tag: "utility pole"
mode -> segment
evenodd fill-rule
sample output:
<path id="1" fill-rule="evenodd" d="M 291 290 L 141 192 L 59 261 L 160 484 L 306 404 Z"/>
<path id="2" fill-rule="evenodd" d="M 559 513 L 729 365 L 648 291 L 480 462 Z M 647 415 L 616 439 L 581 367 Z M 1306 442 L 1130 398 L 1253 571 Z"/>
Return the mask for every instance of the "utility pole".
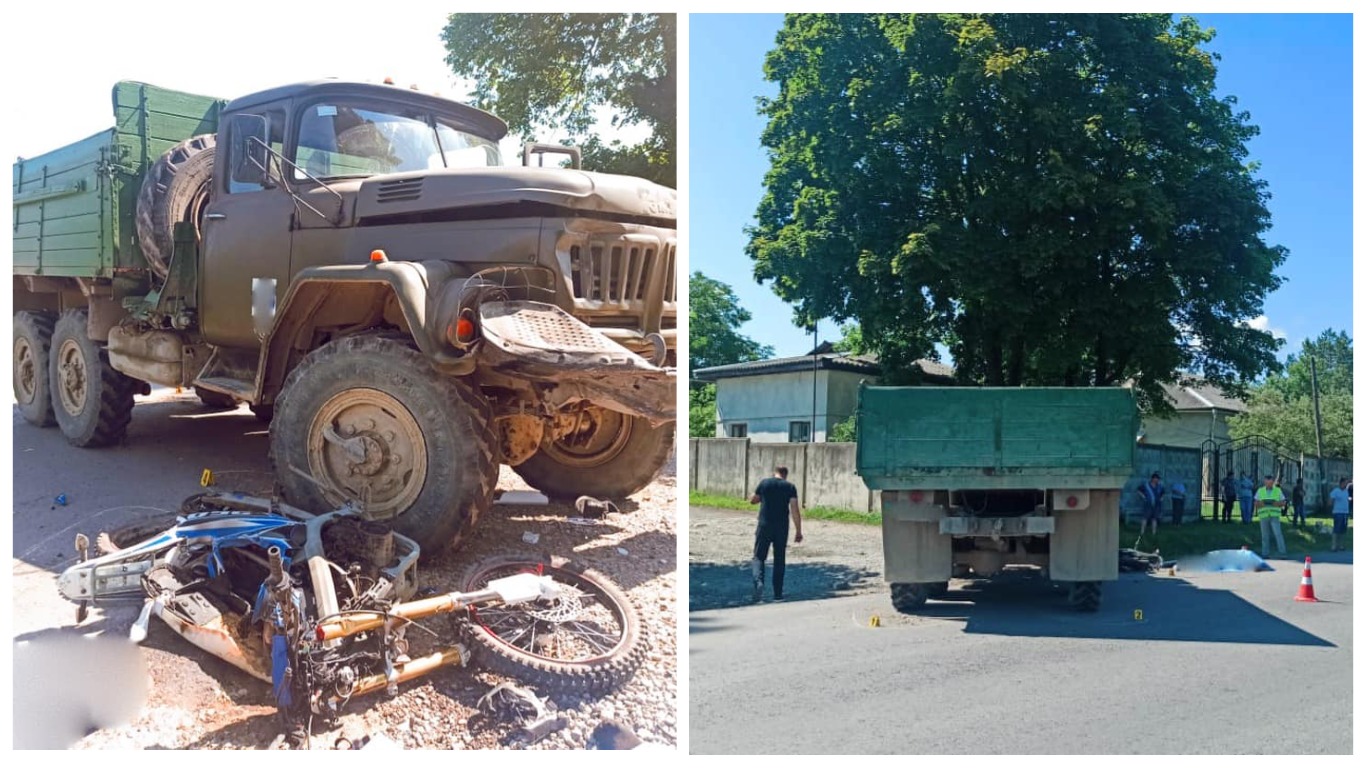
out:
<path id="1" fill-rule="evenodd" d="M 1316 445 L 1318 457 L 1318 466 L 1320 477 L 1320 485 L 1319 504 L 1321 508 L 1327 496 L 1328 481 L 1323 454 L 1322 431 L 1319 392 L 1316 369 L 1316 358 L 1311 355 L 1309 359 L 1311 366 L 1311 379 L 1316 437 Z"/>
<path id="2" fill-rule="evenodd" d="M 812 398 L 812 416 L 808 438 L 808 442 L 814 443 L 816 431 L 818 362 L 819 357 L 818 330 L 818 319 L 813 321 L 813 375 Z"/>

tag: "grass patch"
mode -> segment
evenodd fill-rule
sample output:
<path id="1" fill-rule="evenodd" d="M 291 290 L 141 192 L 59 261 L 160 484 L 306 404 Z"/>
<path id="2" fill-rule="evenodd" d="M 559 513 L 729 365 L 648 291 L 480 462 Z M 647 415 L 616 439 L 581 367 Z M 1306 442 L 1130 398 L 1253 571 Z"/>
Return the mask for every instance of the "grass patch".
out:
<path id="1" fill-rule="evenodd" d="M 814 519 L 866 525 L 881 525 L 881 512 L 862 512 L 846 509 L 817 506 L 802 509 L 802 519 Z M 689 491 L 689 506 L 698 506 L 737 510 L 757 513 L 757 505 L 750 504 L 746 499 L 704 493 L 696 491 Z"/>
<path id="2" fill-rule="evenodd" d="M 1157 536 L 1148 533 L 1137 548 L 1144 551 L 1160 550 L 1164 558 L 1169 559 L 1221 549 L 1238 549 L 1245 546 L 1254 551 L 1261 550 L 1261 529 L 1258 520 L 1248 524 L 1238 522 L 1222 523 L 1204 519 L 1199 521 L 1186 520 L 1179 526 L 1161 524 Z M 1282 520 L 1282 530 L 1288 556 L 1301 557 L 1327 550 L 1331 547 L 1331 517 L 1309 517 L 1304 527 L 1293 527 L 1286 518 Z M 1120 547 L 1132 547 L 1139 534 L 1139 525 L 1135 523 L 1121 524 Z M 1349 520 L 1348 530 L 1340 543 L 1349 549 L 1352 544 L 1352 528 Z M 1323 533 L 1316 533 L 1316 526 L 1323 523 Z M 1275 549 L 1274 537 L 1270 546 Z"/>

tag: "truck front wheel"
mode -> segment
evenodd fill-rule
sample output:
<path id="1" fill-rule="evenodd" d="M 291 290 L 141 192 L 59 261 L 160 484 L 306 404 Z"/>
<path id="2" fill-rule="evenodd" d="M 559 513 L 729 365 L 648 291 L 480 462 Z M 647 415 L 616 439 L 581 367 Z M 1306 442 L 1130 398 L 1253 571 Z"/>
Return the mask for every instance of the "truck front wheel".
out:
<path id="1" fill-rule="evenodd" d="M 458 546 L 490 504 L 497 477 L 490 409 L 486 401 L 460 380 L 437 373 L 423 356 L 399 338 L 369 334 L 338 339 L 312 352 L 292 371 L 275 406 L 270 433 L 272 461 L 278 482 L 290 503 L 320 513 L 357 500 L 368 518 L 384 521 L 416 541 L 427 554 Z"/>
<path id="2" fill-rule="evenodd" d="M 557 417 L 562 422 L 558 437 L 554 437 L 548 428 L 539 451 L 514 469 L 527 483 L 553 498 L 573 498 L 581 495 L 618 498 L 632 494 L 649 484 L 666 461 L 674 442 L 674 426 L 672 422 L 653 428 L 647 419 L 628 415 L 596 406 L 585 405 L 562 413 Z"/>
<path id="3" fill-rule="evenodd" d="M 15 398 L 24 419 L 35 426 L 50 427 L 56 423 L 52 407 L 51 389 L 48 372 L 50 351 L 55 319 L 54 314 L 41 312 L 17 312 L 14 317 L 13 340 L 13 385 Z"/>
<path id="4" fill-rule="evenodd" d="M 54 416 L 67 441 L 78 447 L 97 447 L 117 443 L 124 438 L 129 423 L 139 382 L 110 367 L 106 352 L 87 336 L 87 314 L 85 310 L 69 310 L 59 317 L 52 334 L 48 370 Z"/>

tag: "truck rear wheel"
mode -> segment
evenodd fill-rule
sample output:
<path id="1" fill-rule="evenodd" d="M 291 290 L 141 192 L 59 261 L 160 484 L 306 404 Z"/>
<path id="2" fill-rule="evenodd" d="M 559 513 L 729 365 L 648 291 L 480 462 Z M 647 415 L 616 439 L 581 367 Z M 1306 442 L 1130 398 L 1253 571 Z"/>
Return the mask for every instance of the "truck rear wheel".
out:
<path id="1" fill-rule="evenodd" d="M 139 192 L 136 208 L 136 228 L 139 244 L 152 271 L 160 278 L 166 278 L 173 251 L 175 225 L 180 222 L 193 222 L 198 234 L 202 220 L 203 209 L 208 202 L 209 184 L 214 165 L 215 135 L 207 134 L 188 139 L 170 148 L 148 170 Z"/>
<path id="2" fill-rule="evenodd" d="M 1074 582 L 1069 586 L 1068 598 L 1069 604 L 1076 610 L 1083 612 L 1096 612 L 1100 607 L 1101 586 L 1099 582 L 1091 581 L 1084 582 Z"/>
<path id="3" fill-rule="evenodd" d="M 527 483 L 551 497 L 572 498 L 582 495 L 619 498 L 635 493 L 650 483 L 666 461 L 674 442 L 674 423 L 653 427 L 644 417 L 636 417 L 594 406 L 586 406 L 560 415 L 560 419 L 574 421 L 569 433 L 559 438 L 552 437 L 549 429 L 536 454 L 513 468 Z"/>
<path id="4" fill-rule="evenodd" d="M 900 612 L 906 613 L 914 611 L 923 607 L 938 583 L 895 583 L 890 586 L 893 606 Z"/>
<path id="5" fill-rule="evenodd" d="M 421 354 L 397 338 L 368 334 L 338 339 L 312 352 L 292 371 L 275 406 L 270 434 L 271 456 L 278 482 L 288 502 L 317 513 L 334 509 L 351 500 L 360 500 L 366 517 L 384 521 L 419 544 L 427 554 L 459 545 L 491 503 L 499 465 L 494 461 L 491 410 L 487 402 L 461 381 L 438 374 Z"/>
<path id="6" fill-rule="evenodd" d="M 13 385 L 15 399 L 25 420 L 38 427 L 50 427 L 56 423 L 52 405 L 50 378 L 48 373 L 51 342 L 56 317 L 52 313 L 23 311 L 15 314 L 13 333 Z"/>
<path id="7" fill-rule="evenodd" d="M 87 314 L 85 310 L 69 310 L 61 315 L 53 330 L 48 370 L 54 416 L 60 429 L 70 443 L 79 447 L 98 447 L 120 442 L 124 437 L 131 418 L 138 381 L 110 367 L 106 352 L 87 336 Z"/>

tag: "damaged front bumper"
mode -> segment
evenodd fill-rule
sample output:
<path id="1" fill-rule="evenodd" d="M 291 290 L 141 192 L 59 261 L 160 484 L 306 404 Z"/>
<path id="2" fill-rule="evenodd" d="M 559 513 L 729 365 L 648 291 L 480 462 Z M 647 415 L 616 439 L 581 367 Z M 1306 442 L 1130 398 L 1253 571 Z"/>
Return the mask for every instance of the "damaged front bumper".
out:
<path id="1" fill-rule="evenodd" d="M 537 383 L 547 403 L 558 407 L 583 400 L 616 411 L 643 417 L 656 425 L 676 420 L 676 374 L 673 368 L 662 367 L 629 350 L 555 305 L 530 300 L 486 301 L 478 306 L 483 341 L 479 352 L 484 363 L 496 372 Z M 662 336 L 655 344 L 657 360 L 663 361 L 667 349 Z"/>

